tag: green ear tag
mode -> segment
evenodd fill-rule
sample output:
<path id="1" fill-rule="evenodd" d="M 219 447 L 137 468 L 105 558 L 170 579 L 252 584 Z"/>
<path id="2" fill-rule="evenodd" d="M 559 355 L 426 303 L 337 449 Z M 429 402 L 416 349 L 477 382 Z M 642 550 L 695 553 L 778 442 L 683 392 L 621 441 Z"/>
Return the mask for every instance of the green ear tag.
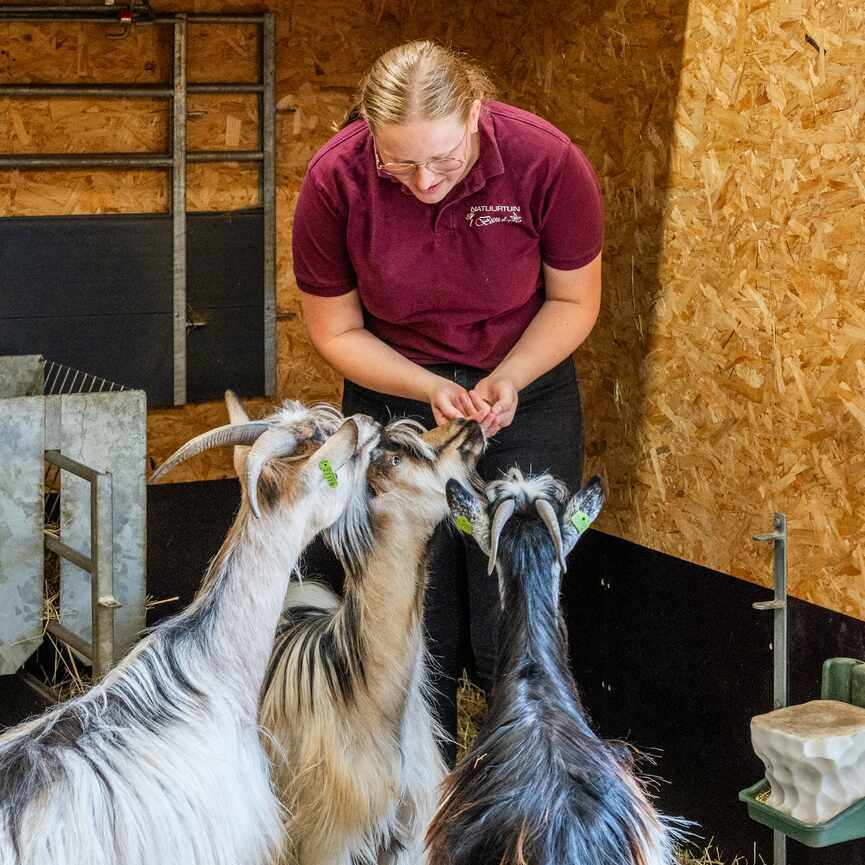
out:
<path id="1" fill-rule="evenodd" d="M 323 458 L 319 463 L 319 467 L 329 487 L 336 488 L 338 484 L 338 478 L 331 465 L 329 460 Z"/>
<path id="2" fill-rule="evenodd" d="M 469 519 L 463 515 L 458 515 L 455 520 L 456 526 L 459 531 L 467 535 L 473 535 L 473 528 Z"/>
<path id="3" fill-rule="evenodd" d="M 577 530 L 581 534 L 589 528 L 591 521 L 588 515 L 582 511 L 578 511 L 573 514 L 570 520 L 573 525 Z"/>

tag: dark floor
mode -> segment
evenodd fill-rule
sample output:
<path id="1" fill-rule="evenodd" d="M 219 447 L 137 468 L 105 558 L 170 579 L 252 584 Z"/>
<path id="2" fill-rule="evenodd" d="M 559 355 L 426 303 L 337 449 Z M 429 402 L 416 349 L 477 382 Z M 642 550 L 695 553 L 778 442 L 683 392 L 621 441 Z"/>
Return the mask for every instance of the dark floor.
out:
<path id="1" fill-rule="evenodd" d="M 755 852 L 771 863 L 771 831 L 751 821 L 736 794 L 762 777 L 761 766 L 749 744 L 749 718 L 770 709 L 772 704 L 771 614 L 752 610 L 751 603 L 770 597 L 765 589 L 590 530 L 577 549 L 566 578 L 565 595 L 574 669 L 587 708 L 601 736 L 625 739 L 656 758 L 651 773 L 664 779 L 658 791 L 658 805 L 664 812 L 697 821 L 695 848 L 711 841 L 720 851 L 720 859 L 730 865 L 738 854 L 751 864 Z M 152 609 L 149 624 L 181 609 L 192 598 L 210 559 L 217 552 L 239 504 L 237 481 L 152 486 L 148 490 L 148 593 L 156 599 L 179 595 L 179 600 Z M 865 623 L 793 599 L 790 610 L 790 690 L 792 703 L 818 698 L 821 661 L 834 656 L 865 658 Z M 815 851 L 789 840 L 788 865 L 865 865 L 865 843 L 859 841 Z M 0 725 L 14 723 L 40 709 L 40 702 L 13 677 L 0 677 Z"/>

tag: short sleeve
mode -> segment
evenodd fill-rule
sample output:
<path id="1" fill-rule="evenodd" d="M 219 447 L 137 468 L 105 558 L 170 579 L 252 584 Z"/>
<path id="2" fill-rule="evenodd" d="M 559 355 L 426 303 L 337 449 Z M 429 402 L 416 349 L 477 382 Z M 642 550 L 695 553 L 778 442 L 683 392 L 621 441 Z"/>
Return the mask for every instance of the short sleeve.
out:
<path id="1" fill-rule="evenodd" d="M 348 209 L 332 199 L 321 186 L 311 170 L 304 179 L 294 214 L 292 229 L 292 247 L 295 278 L 300 289 L 306 293 L 328 297 L 345 294 L 356 288 L 356 278 L 347 247 L 347 231 Z"/>
<path id="2" fill-rule="evenodd" d="M 541 255 L 543 262 L 556 269 L 569 270 L 580 268 L 594 259 L 602 249 L 604 237 L 604 217 L 602 196 L 598 179 L 586 156 L 572 143 L 567 148 L 543 199 L 541 218 Z"/>

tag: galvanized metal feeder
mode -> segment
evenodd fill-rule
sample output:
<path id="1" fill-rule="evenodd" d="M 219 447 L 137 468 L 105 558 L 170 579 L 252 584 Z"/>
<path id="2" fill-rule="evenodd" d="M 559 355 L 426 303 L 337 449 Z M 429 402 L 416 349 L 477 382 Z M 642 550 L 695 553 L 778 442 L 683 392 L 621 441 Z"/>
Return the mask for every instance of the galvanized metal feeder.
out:
<path id="1" fill-rule="evenodd" d="M 46 548 L 60 557 L 60 622 L 50 621 L 46 627 L 93 666 L 94 678 L 102 677 L 137 638 L 145 622 L 146 462 L 146 399 L 143 391 L 128 390 L 98 377 L 31 355 L 0 358 L 0 675 L 15 674 L 43 640 L 43 568 Z"/>

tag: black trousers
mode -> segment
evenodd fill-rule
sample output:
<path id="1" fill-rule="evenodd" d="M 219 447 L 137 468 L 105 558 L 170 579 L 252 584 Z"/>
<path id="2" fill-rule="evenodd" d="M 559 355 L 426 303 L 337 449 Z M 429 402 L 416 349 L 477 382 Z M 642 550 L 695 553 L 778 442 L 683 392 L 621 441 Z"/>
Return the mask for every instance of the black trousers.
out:
<path id="1" fill-rule="evenodd" d="M 498 620 L 500 608 L 496 575 L 488 576 L 486 558 L 474 542 L 442 523 L 436 530 L 431 549 L 425 615 L 429 649 L 433 659 L 432 680 L 436 696 L 436 710 L 444 729 L 454 737 L 456 733 L 456 683 L 464 667 L 481 688 L 489 692 L 495 667 Z M 520 391 L 517 411 L 512 424 L 492 437 L 478 467 L 481 477 L 489 482 L 514 465 L 527 474 L 549 472 L 575 490 L 581 482 L 583 457 L 583 435 L 580 391 L 572 361 L 567 359 Z M 381 394 L 346 380 L 342 408 L 345 415 L 364 413 L 382 423 L 403 416 L 415 418 L 430 429 L 435 424 L 429 404 Z M 305 553 L 304 575 L 321 579 L 341 593 L 343 576 L 339 564 L 323 543 L 317 542 Z M 429 367 L 432 371 L 469 389 L 489 373 L 476 368 L 449 364 Z M 450 764 L 455 760 L 455 745 L 448 746 L 446 757 Z"/>

